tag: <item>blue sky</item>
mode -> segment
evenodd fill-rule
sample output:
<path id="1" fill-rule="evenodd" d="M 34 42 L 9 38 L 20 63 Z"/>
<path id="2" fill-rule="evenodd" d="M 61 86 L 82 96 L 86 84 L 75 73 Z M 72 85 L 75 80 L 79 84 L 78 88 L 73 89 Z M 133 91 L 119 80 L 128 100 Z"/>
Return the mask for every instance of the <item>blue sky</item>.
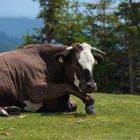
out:
<path id="1" fill-rule="evenodd" d="M 29 17 L 33 18 L 36 17 L 39 12 L 39 3 L 37 2 L 35 2 L 31 0 L 0 0 L 0 17 L 12 17 L 10 16 L 15 17 Z M 83 2 L 85 1 L 86 2 L 98 2 L 98 0 L 78 0 Z M 136 0 L 134 1 L 139 2 L 140 0 Z"/>
<path id="2" fill-rule="evenodd" d="M 35 2 L 31 0 L 0 0 L 0 17 L 12 17 L 10 16 L 15 17 L 32 17 L 32 18 L 36 17 L 39 11 L 39 3 L 37 2 Z M 91 2 L 94 0 L 86 0 L 86 2 Z M 85 0 L 81 0 L 79 1 L 83 1 Z"/>
<path id="3" fill-rule="evenodd" d="M 12 17 L 10 16 L 15 17 L 36 17 L 38 12 L 39 12 L 39 6 L 38 2 L 34 2 L 31 0 L 0 0 L 0 17 Z"/>

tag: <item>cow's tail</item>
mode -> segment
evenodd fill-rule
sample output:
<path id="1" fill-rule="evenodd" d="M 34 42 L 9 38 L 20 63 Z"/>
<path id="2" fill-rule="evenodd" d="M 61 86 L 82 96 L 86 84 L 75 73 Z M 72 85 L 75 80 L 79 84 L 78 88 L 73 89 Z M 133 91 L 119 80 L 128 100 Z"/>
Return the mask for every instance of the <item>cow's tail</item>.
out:
<path id="1" fill-rule="evenodd" d="M 7 107 L 0 107 L 0 116 L 7 117 L 9 117 L 11 115 L 20 115 L 21 111 L 22 112 L 21 108 L 14 106 L 9 106 Z"/>

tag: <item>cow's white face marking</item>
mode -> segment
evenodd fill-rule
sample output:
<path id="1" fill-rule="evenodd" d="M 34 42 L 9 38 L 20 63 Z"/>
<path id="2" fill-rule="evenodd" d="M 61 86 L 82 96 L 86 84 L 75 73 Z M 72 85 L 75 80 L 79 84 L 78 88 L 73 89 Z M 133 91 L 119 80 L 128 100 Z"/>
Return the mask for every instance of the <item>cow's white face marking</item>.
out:
<path id="1" fill-rule="evenodd" d="M 43 105 L 43 103 L 32 103 L 31 101 L 27 100 L 23 102 L 27 105 L 24 107 L 25 112 L 26 111 L 33 112 L 35 112 L 40 109 Z"/>
<path id="2" fill-rule="evenodd" d="M 92 47 L 88 44 L 86 43 L 81 44 L 79 45 L 81 46 L 83 50 L 81 51 L 79 60 L 78 60 L 83 69 L 87 69 L 92 73 L 93 64 L 95 64 L 95 60 L 91 52 Z"/>
<path id="3" fill-rule="evenodd" d="M 77 77 L 76 73 L 74 73 L 74 83 L 78 88 L 80 83 L 80 82 Z"/>

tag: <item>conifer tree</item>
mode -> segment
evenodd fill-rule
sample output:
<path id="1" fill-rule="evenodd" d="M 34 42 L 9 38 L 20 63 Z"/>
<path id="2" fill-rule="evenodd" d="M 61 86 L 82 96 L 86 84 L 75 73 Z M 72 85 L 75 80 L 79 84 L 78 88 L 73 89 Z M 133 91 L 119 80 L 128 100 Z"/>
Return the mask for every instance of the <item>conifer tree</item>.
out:
<path id="1" fill-rule="evenodd" d="M 36 34 L 32 35 L 26 35 L 25 38 L 25 44 L 33 42 L 33 43 L 37 42 L 35 43 L 59 43 L 67 45 L 71 45 L 73 42 L 77 42 L 84 41 L 84 37 L 82 31 L 83 33 L 84 23 L 83 16 L 79 9 L 80 5 L 79 1 L 77 0 L 36 0 L 34 1 L 38 1 L 40 5 L 40 11 L 37 18 L 42 19 L 43 23 L 43 27 L 39 29 L 34 29 L 36 30 Z"/>

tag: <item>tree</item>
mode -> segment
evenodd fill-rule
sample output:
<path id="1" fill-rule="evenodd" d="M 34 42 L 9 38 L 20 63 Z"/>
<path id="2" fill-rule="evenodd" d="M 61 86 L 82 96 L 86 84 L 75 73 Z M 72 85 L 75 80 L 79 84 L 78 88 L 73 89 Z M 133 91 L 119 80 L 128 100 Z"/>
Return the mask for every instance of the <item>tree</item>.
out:
<path id="1" fill-rule="evenodd" d="M 39 2 L 40 6 L 40 11 L 38 15 L 38 18 L 43 20 L 44 25 L 43 27 L 39 29 L 34 29 L 36 30 L 36 34 L 34 35 L 26 35 L 25 38 L 25 44 L 32 43 L 50 43 L 54 42 L 55 43 L 59 43 L 67 45 L 71 45 L 74 42 L 84 41 L 84 36 L 82 35 L 84 24 L 83 16 L 82 15 L 79 10 L 80 4 L 78 0 L 35 0 Z"/>
<path id="2" fill-rule="evenodd" d="M 120 3 L 119 7 L 118 8 L 117 16 L 118 16 L 120 23 L 119 27 L 118 25 L 119 32 L 122 32 L 123 38 L 123 45 L 125 52 L 125 56 L 127 59 L 127 61 L 125 63 L 129 64 L 127 66 L 127 71 L 128 71 L 126 76 L 128 76 L 128 83 L 126 84 L 129 89 L 128 89 L 130 93 L 132 93 L 136 92 L 136 88 L 135 83 L 136 79 L 135 75 L 136 71 L 135 72 L 134 67 L 137 67 L 138 63 L 134 61 L 136 60 L 134 59 L 140 59 L 138 58 L 139 42 L 138 44 L 139 40 L 138 37 L 140 34 L 139 22 L 140 10 L 139 11 L 140 6 L 140 2 L 136 2 L 132 0 L 127 0 L 127 1 Z"/>
<path id="3" fill-rule="evenodd" d="M 87 31 L 89 36 L 90 42 L 93 46 L 97 47 L 103 50 L 107 53 L 106 58 L 102 64 L 102 65 L 97 66 L 96 71 L 95 69 L 96 74 L 96 78 L 99 86 L 98 86 L 101 91 L 107 92 L 111 92 L 117 90 L 116 85 L 118 82 L 113 79 L 117 79 L 116 78 L 114 75 L 110 75 L 111 72 L 115 73 L 116 68 L 116 64 L 114 60 L 113 62 L 113 55 L 116 50 L 115 47 L 116 40 L 115 39 L 116 34 L 114 32 L 115 25 L 117 20 L 113 13 L 114 7 L 110 4 L 112 4 L 112 1 L 110 0 L 103 0 L 105 1 L 100 0 L 100 1 L 93 3 L 87 3 L 85 4 L 87 11 L 86 9 L 87 17 L 87 25 L 86 31 Z"/>

